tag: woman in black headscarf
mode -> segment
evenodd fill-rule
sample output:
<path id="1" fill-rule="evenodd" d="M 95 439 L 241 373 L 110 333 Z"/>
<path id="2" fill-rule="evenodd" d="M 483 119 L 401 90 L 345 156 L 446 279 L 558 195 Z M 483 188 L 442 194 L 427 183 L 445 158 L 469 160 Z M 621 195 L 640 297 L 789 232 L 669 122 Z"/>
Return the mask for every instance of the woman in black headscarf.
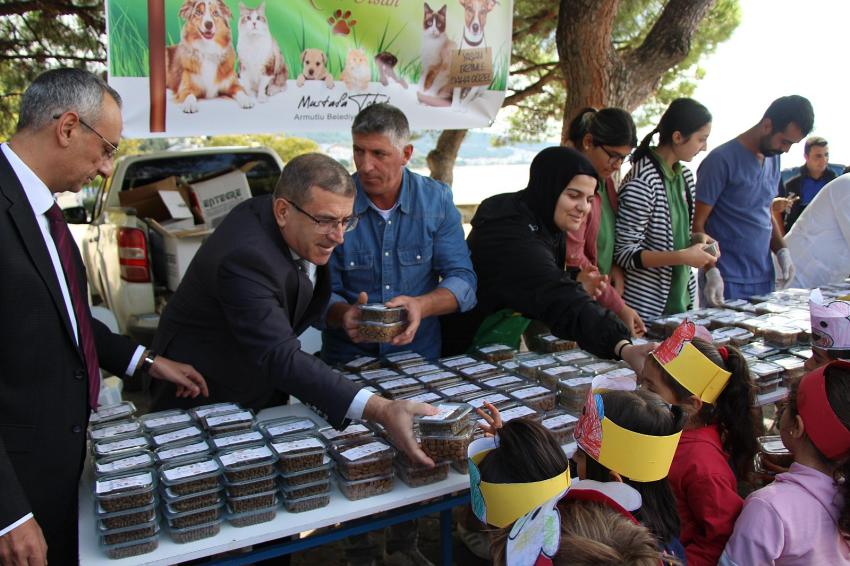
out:
<path id="1" fill-rule="evenodd" d="M 574 150 L 563 147 L 551 147 L 541 151 L 532 161 L 528 185 L 524 190 L 493 196 L 482 202 L 472 221 L 472 230 L 467 240 L 478 281 L 478 305 L 472 312 L 444 322 L 446 353 L 467 350 L 474 335 L 479 344 L 488 341 L 482 334 L 498 335 L 499 326 L 518 326 L 511 318 L 513 313 L 544 322 L 557 337 L 577 341 L 582 348 L 600 357 L 625 359 L 634 367 L 642 367 L 646 348 L 631 346 L 628 330 L 615 314 L 603 308 L 565 271 L 566 231 L 577 229 L 590 209 L 596 187 L 596 172 L 589 160 Z"/>

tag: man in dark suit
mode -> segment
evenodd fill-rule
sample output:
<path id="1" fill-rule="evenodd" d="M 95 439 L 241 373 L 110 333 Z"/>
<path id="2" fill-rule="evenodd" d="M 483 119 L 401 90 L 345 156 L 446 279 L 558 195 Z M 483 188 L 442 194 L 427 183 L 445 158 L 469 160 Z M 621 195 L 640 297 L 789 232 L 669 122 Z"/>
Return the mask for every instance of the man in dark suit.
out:
<path id="1" fill-rule="evenodd" d="M 175 382 L 181 395 L 197 395 L 206 391 L 204 380 L 191 366 L 169 361 L 110 331 L 92 317 L 88 306 L 85 272 L 79 254 L 52 195 L 64 191 L 78 192 L 98 175 L 108 176 L 122 129 L 120 97 L 99 78 L 79 69 L 59 69 L 41 74 L 23 95 L 16 133 L 0 149 L 0 314 L 0 552 L 0 565 L 77 564 L 77 507 L 78 485 L 85 454 L 85 433 L 91 408 L 95 408 L 100 387 L 99 366 L 118 376 L 132 374 L 141 369 L 158 378 Z"/>
<path id="2" fill-rule="evenodd" d="M 210 402 L 235 401 L 254 410 L 286 403 L 290 394 L 313 406 L 333 425 L 341 429 L 350 418 L 380 421 L 398 441 L 401 448 L 423 463 L 432 463 L 417 446 L 412 434 L 413 414 L 429 414 L 435 410 L 426 404 L 387 400 L 361 389 L 315 357 L 301 350 L 298 335 L 320 316 L 330 297 L 330 278 L 326 265 L 334 248 L 344 240 L 344 233 L 356 227 L 358 218 L 352 214 L 355 192 L 353 181 L 345 169 L 330 157 L 316 153 L 299 156 L 286 164 L 273 194 L 256 197 L 234 208 L 201 247 L 161 317 L 153 349 L 190 362 L 209 380 Z M 189 399 L 174 400 L 169 383 L 156 384 L 154 405 L 157 409 L 198 404 Z"/>

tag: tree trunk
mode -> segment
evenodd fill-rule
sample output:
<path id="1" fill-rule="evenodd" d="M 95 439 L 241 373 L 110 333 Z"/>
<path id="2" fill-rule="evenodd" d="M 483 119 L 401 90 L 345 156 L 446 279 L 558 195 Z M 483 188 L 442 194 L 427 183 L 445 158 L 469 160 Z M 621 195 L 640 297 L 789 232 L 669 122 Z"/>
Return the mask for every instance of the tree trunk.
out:
<path id="1" fill-rule="evenodd" d="M 617 106 L 631 112 L 656 90 L 664 72 L 681 62 L 690 51 L 692 37 L 716 0 L 669 0 L 652 29 L 639 47 L 626 51 L 618 51 L 611 41 L 613 26 L 621 0 L 561 0 L 556 41 L 562 73 L 568 88 L 563 118 L 562 143 L 566 143 L 569 123 L 580 109 L 586 106 Z"/>
<path id="2" fill-rule="evenodd" d="M 432 178 L 442 181 L 451 186 L 453 182 L 453 168 L 461 145 L 467 133 L 467 130 L 443 130 L 440 135 L 437 141 L 436 147 L 428 153 L 426 160 L 431 173 Z"/>

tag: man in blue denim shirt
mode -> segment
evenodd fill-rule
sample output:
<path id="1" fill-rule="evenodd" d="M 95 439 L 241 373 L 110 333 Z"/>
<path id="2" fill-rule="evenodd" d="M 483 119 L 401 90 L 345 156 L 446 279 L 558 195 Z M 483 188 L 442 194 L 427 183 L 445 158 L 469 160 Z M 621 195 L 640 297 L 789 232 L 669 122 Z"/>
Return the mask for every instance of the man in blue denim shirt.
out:
<path id="1" fill-rule="evenodd" d="M 454 204 L 450 188 L 441 182 L 411 172 L 406 167 L 414 148 L 409 143 L 409 125 L 401 110 L 388 104 L 375 104 L 364 109 L 356 116 L 352 126 L 353 150 L 357 172 L 354 176 L 357 191 L 353 213 L 360 216 L 359 226 L 346 236 L 345 242 L 334 250 L 329 265 L 332 276 L 332 294 L 326 318 L 327 327 L 323 333 L 322 359 L 330 364 L 344 363 L 362 355 L 380 356 L 399 350 L 412 350 L 429 359 L 439 358 L 441 343 L 438 315 L 471 309 L 476 303 L 476 278 L 464 238 L 460 215 Z M 365 343 L 357 332 L 359 311 L 355 305 L 364 302 L 407 307 L 409 323 L 405 331 L 387 344 Z"/>

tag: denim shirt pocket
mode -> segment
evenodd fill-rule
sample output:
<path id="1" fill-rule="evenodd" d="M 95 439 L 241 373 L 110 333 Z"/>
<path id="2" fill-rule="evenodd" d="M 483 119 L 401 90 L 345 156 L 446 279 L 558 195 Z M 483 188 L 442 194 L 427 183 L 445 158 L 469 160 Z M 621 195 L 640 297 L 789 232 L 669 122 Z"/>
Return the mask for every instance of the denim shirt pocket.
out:
<path id="1" fill-rule="evenodd" d="M 429 246 L 414 246 L 416 247 L 401 248 L 397 250 L 401 279 L 401 292 L 405 294 L 418 295 L 430 290 L 429 283 L 432 279 L 432 265 L 433 249 Z"/>
<path id="2" fill-rule="evenodd" d="M 343 282 L 344 289 L 358 293 L 361 291 L 365 291 L 369 292 L 375 284 L 373 280 L 374 268 L 374 256 L 371 251 L 355 250 L 345 250 L 340 266 Z"/>

